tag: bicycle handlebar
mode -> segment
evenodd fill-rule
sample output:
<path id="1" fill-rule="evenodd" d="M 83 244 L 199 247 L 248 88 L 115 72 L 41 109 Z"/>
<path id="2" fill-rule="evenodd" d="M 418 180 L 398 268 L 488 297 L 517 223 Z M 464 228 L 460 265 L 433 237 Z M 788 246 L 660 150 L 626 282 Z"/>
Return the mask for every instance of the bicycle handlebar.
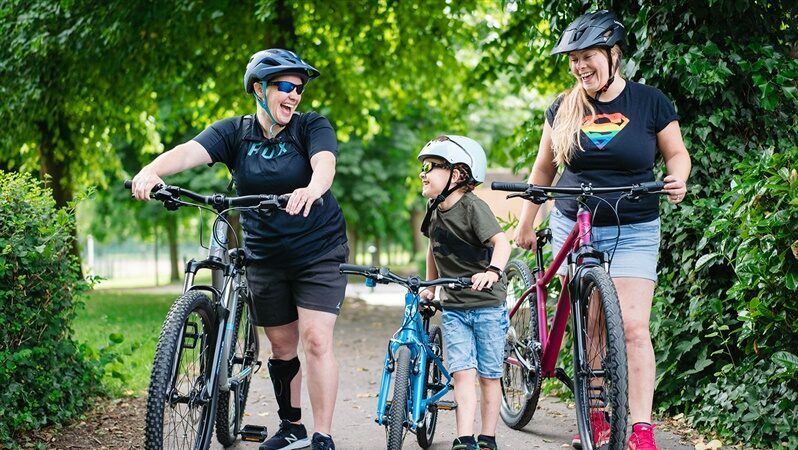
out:
<path id="1" fill-rule="evenodd" d="M 348 264 L 340 264 L 339 269 L 341 274 L 352 274 L 364 276 L 382 284 L 395 283 L 402 285 L 408 288 L 415 287 L 420 288 L 436 286 L 445 286 L 451 289 L 460 289 L 472 286 L 472 280 L 468 277 L 440 278 L 432 280 L 422 280 L 416 276 L 412 276 L 405 278 L 393 273 L 386 267 L 367 266 Z"/>
<path id="2" fill-rule="evenodd" d="M 590 184 L 578 186 L 561 187 L 557 186 L 545 186 L 523 183 L 493 182 L 491 185 L 491 190 L 496 190 L 521 193 L 512 195 L 513 197 L 518 196 L 535 203 L 540 204 L 553 198 L 552 194 L 577 195 L 586 195 L 590 196 L 599 194 L 616 193 L 624 193 L 629 197 L 633 199 L 639 198 L 645 195 L 663 194 L 664 182 L 660 181 L 651 181 L 627 186 L 605 187 L 594 187 Z"/>
<path id="3" fill-rule="evenodd" d="M 222 194 L 202 195 L 187 189 L 176 186 L 157 184 L 150 193 L 151 198 L 164 202 L 164 203 L 171 202 L 167 207 L 172 206 L 176 208 L 180 206 L 185 206 L 176 202 L 180 196 L 185 196 L 197 202 L 210 205 L 218 210 L 236 207 L 254 207 L 258 209 L 285 209 L 291 194 L 269 194 L 238 196 L 226 196 Z M 319 198 L 314 201 L 313 206 L 316 207 L 323 206 L 323 199 Z M 124 180 L 124 186 L 127 190 L 132 188 L 132 180 Z"/>

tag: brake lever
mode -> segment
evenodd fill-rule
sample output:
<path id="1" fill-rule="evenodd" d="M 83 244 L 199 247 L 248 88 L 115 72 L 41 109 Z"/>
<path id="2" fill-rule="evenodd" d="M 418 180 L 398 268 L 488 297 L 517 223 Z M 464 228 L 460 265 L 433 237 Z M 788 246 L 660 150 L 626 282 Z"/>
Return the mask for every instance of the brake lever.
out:
<path id="1" fill-rule="evenodd" d="M 152 194 L 152 198 L 162 202 L 167 210 L 174 211 L 183 206 L 183 202 L 179 200 L 178 196 L 167 190 L 162 188 Z"/>

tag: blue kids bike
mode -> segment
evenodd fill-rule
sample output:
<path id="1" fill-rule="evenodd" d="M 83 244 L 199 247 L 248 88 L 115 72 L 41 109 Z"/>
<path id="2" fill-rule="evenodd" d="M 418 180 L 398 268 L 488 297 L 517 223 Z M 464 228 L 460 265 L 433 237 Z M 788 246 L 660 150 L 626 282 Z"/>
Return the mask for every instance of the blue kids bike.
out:
<path id="1" fill-rule="evenodd" d="M 340 264 L 341 273 L 365 276 L 368 288 L 380 284 L 397 283 L 407 288 L 403 318 L 400 327 L 390 340 L 385 359 L 377 405 L 376 422 L 386 427 L 387 450 L 400 450 L 407 432 L 415 433 L 419 445 L 425 449 L 432 445 L 439 410 L 451 410 L 456 408 L 456 402 L 440 400 L 451 388 L 452 377 L 444 366 L 442 357 L 443 347 L 442 331 L 438 325 L 430 325 L 430 319 L 441 307 L 438 301 L 420 301 L 419 291 L 425 287 L 444 286 L 450 289 L 462 289 L 472 286 L 470 278 L 442 278 L 425 281 L 416 276 L 404 278 L 392 273 L 388 268 Z M 392 385 L 393 395 L 389 400 Z"/>

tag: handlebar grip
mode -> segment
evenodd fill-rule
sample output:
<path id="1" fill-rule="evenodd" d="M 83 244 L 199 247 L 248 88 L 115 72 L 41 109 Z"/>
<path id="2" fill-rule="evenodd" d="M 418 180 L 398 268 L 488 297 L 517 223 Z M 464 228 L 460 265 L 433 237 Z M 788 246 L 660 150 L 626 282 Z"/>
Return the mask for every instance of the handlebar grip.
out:
<path id="1" fill-rule="evenodd" d="M 290 198 L 291 194 L 283 194 L 278 197 L 278 201 L 280 208 L 285 208 L 287 205 L 288 201 Z M 314 201 L 312 205 L 312 207 L 320 207 L 324 205 L 324 201 L 322 197 L 320 197 Z"/>
<path id="2" fill-rule="evenodd" d="M 343 263 L 339 265 L 339 270 L 341 273 L 345 273 L 349 272 L 354 273 L 377 273 L 379 270 L 379 268 L 374 266 L 366 266 Z"/>
<path id="3" fill-rule="evenodd" d="M 649 182 L 645 182 L 639 184 L 640 187 L 648 192 L 650 192 L 659 191 L 663 189 L 665 184 L 663 181 L 653 181 Z"/>
<path id="4" fill-rule="evenodd" d="M 132 180 L 125 180 L 124 183 L 124 188 L 127 189 L 131 189 L 132 187 Z"/>
<path id="5" fill-rule="evenodd" d="M 465 286 L 469 286 L 473 284 L 470 277 L 457 277 L 458 281 Z"/>
<path id="6" fill-rule="evenodd" d="M 498 182 L 491 182 L 491 190 L 507 191 L 514 192 L 524 192 L 528 189 L 530 185 L 526 183 L 520 183 Z"/>

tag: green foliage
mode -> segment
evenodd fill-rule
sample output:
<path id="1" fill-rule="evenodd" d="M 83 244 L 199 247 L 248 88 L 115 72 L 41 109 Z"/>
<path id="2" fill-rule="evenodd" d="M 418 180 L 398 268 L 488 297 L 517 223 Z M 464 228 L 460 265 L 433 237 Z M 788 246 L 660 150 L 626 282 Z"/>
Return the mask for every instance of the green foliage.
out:
<path id="1" fill-rule="evenodd" d="M 679 0 L 666 9 L 646 5 L 619 11 L 621 16 L 633 19 L 630 29 L 635 46 L 631 54 L 632 75 L 663 90 L 677 104 L 686 144 L 693 158 L 689 201 L 678 207 L 665 206 L 660 281 L 654 333 L 659 365 L 658 396 L 660 409 L 685 412 L 694 423 L 717 431 L 721 436 L 755 445 L 776 447 L 792 438 L 789 425 L 798 420 L 794 403 L 779 400 L 797 395 L 798 383 L 795 377 L 774 378 L 788 370 L 778 365 L 798 347 L 798 327 L 794 299 L 798 262 L 790 247 L 796 242 L 787 225 L 798 219 L 795 166 L 798 155 L 798 101 L 794 95 L 798 64 L 794 56 L 795 28 L 785 24 L 794 24 L 795 3 L 781 2 L 762 3 L 756 2 L 718 2 L 710 8 Z M 721 392 L 727 394 L 730 402 L 719 408 L 712 408 Z M 737 33 L 740 29 L 758 30 L 753 33 Z"/>
<path id="2" fill-rule="evenodd" d="M 111 396 L 140 395 L 146 394 L 154 354 L 160 329 L 175 295 L 167 294 L 140 294 L 130 291 L 115 293 L 95 289 L 85 301 L 85 306 L 78 314 L 73 324 L 75 341 L 79 342 L 89 356 L 103 365 L 103 385 Z"/>
<path id="3" fill-rule="evenodd" d="M 86 363 L 71 337 L 70 324 L 81 301 L 81 296 L 88 286 L 80 277 L 75 260 L 69 253 L 73 220 L 69 210 L 55 208 L 50 192 L 28 176 L 0 171 L 0 306 L 0 383 L 3 387 L 0 397 L 0 447 L 14 447 L 13 437 L 17 432 L 71 419 L 87 408 L 97 385 L 97 373 L 91 365 Z"/>

